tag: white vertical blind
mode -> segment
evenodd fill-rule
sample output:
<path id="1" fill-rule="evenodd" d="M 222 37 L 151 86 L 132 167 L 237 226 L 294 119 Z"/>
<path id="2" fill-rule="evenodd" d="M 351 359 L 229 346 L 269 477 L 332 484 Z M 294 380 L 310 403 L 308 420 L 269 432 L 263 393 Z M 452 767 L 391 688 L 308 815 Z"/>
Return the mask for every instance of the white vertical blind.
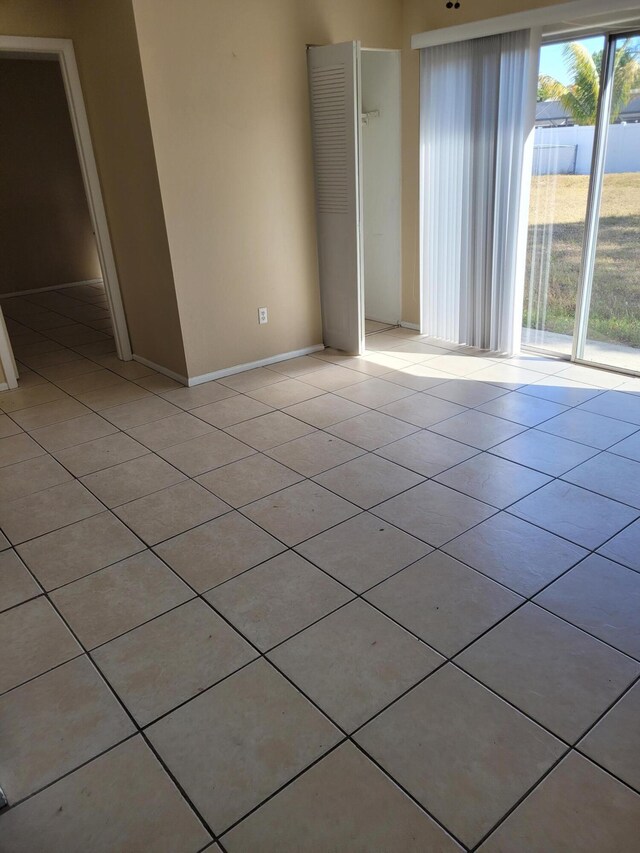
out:
<path id="1" fill-rule="evenodd" d="M 537 49 L 533 50 L 531 31 L 526 30 L 467 41 L 437 46 L 421 50 L 421 132 L 423 327 L 428 335 L 511 355 L 519 349 L 520 338 L 526 231 L 526 210 L 530 173 L 528 152 L 534 123 L 535 90 L 531 87 L 533 64 L 537 72 Z"/>

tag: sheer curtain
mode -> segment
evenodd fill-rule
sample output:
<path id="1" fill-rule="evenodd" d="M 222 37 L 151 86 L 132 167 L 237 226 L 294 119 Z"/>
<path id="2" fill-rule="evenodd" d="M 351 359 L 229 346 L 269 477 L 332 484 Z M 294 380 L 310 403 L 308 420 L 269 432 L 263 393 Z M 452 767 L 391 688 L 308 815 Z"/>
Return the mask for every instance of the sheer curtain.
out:
<path id="1" fill-rule="evenodd" d="M 527 215 L 535 103 L 535 76 L 537 72 L 537 43 L 529 29 L 495 36 L 421 49 L 421 151 L 423 327 L 428 335 L 512 355 L 520 346 Z"/>

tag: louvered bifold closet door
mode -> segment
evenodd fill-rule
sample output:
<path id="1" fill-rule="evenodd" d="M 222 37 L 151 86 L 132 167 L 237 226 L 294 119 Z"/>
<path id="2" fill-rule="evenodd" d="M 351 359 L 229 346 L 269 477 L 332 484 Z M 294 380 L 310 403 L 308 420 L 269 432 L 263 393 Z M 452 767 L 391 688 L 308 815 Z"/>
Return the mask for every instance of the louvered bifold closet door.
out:
<path id="1" fill-rule="evenodd" d="M 308 59 L 315 183 L 320 286 L 324 344 L 354 354 L 363 350 L 364 334 L 361 234 L 360 165 L 360 71 L 359 42 L 308 48 Z"/>

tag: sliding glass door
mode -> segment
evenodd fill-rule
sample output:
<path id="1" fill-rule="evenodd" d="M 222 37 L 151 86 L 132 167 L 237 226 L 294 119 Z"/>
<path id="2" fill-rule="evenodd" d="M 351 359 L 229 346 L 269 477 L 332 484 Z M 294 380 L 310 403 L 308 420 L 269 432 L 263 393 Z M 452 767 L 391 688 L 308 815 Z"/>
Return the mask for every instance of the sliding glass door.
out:
<path id="1" fill-rule="evenodd" d="M 604 49 L 605 39 L 601 36 L 562 43 L 541 46 L 529 222 L 529 229 L 522 344 L 569 356 L 572 351 L 585 229 L 598 93 L 598 76 L 591 56 Z"/>
<path id="2" fill-rule="evenodd" d="M 542 47 L 535 134 L 523 324 L 523 345 L 583 361 L 640 373 L 640 34 L 591 37 Z"/>
<path id="3" fill-rule="evenodd" d="M 609 43 L 609 63 L 611 67 L 603 96 L 600 132 L 603 155 L 594 175 L 594 189 L 600 187 L 599 208 L 596 212 L 593 239 L 589 248 L 594 258 L 585 257 L 585 271 L 590 273 L 585 282 L 583 321 L 584 343 L 577 355 L 587 361 L 640 372 L 640 35 L 615 37 Z"/>

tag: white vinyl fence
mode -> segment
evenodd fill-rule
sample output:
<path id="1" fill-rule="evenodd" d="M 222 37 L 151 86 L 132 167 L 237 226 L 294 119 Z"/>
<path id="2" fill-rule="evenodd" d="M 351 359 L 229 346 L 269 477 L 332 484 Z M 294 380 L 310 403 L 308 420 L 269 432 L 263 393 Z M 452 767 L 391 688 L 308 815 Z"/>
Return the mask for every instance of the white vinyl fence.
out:
<path id="1" fill-rule="evenodd" d="M 594 136 L 594 126 L 555 127 L 536 127 L 534 141 L 533 175 L 555 174 L 589 174 L 590 170 Z M 631 124 L 614 124 L 609 127 L 605 173 L 640 172 L 640 122 Z"/>

